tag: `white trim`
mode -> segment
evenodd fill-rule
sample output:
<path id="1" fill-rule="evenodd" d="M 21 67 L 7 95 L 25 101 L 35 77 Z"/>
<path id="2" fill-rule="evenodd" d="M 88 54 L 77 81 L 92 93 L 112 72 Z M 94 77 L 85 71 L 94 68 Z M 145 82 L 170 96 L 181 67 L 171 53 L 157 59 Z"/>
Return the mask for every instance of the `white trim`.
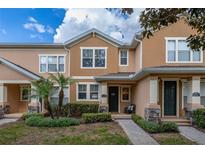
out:
<path id="1" fill-rule="evenodd" d="M 72 76 L 72 79 L 94 79 L 94 76 Z"/>
<path id="2" fill-rule="evenodd" d="M 28 85 L 20 85 L 20 101 L 23 102 L 29 102 L 30 100 L 30 96 L 28 92 L 28 99 L 23 99 L 23 97 L 21 96 L 23 96 L 22 93 L 23 95 L 23 91 L 24 89 L 31 90 L 30 86 Z"/>
<path id="3" fill-rule="evenodd" d="M 60 73 L 65 73 L 66 71 L 66 58 L 67 54 L 40 54 L 38 55 L 39 57 L 39 72 L 40 74 L 45 73 L 58 73 L 58 71 L 59 65 L 58 61 L 60 56 L 64 57 L 64 71 L 63 72 L 59 72 Z M 51 56 L 56 56 L 57 58 L 57 72 L 49 72 L 48 69 L 48 57 L 50 57 Z M 47 61 L 46 66 L 46 71 L 45 72 L 41 72 L 40 66 L 41 64 L 41 59 L 40 59 L 42 56 L 46 57 L 46 63 Z"/>
<path id="4" fill-rule="evenodd" d="M 0 83 L 4 83 L 17 84 L 22 84 L 20 83 L 24 84 L 27 83 L 31 83 L 31 81 L 27 80 L 0 80 Z"/>
<path id="5" fill-rule="evenodd" d="M 123 102 L 131 102 L 131 86 L 129 85 L 124 85 L 120 86 L 121 93 L 120 96 L 121 97 L 120 101 Z M 129 99 L 127 100 L 123 100 L 122 95 L 123 88 L 129 88 L 129 93 L 128 91 L 129 97 Z"/>
<path id="6" fill-rule="evenodd" d="M 83 69 L 106 69 L 107 67 L 107 51 L 108 47 L 80 47 L 80 53 L 81 51 L 80 56 L 80 68 Z M 105 51 L 105 67 L 95 67 L 95 49 L 104 49 Z M 83 67 L 83 55 L 82 57 L 83 53 L 82 54 L 83 50 L 84 49 L 91 49 L 93 52 L 93 66 L 91 67 Z"/>
<path id="7" fill-rule="evenodd" d="M 164 113 L 164 81 L 176 81 L 177 86 L 177 90 L 176 88 L 177 91 L 176 94 L 177 92 L 176 105 L 176 116 L 172 116 L 171 117 L 175 117 L 179 118 L 179 78 L 163 78 L 162 81 L 162 117 L 170 117 L 170 116 L 165 116 Z"/>
<path id="8" fill-rule="evenodd" d="M 135 40 L 139 42 L 140 44 L 140 69 L 142 69 L 142 51 L 143 47 L 142 49 L 143 45 L 143 44 L 141 40 L 135 38 Z M 136 47 L 136 49 L 137 49 L 137 48 Z M 135 52 L 136 52 L 136 51 L 135 50 Z"/>
<path id="9" fill-rule="evenodd" d="M 188 38 L 186 37 L 165 37 L 166 43 L 165 41 L 166 45 L 165 46 L 166 50 L 165 48 L 166 52 L 166 63 L 171 64 L 177 64 L 175 63 L 181 64 L 194 63 L 192 64 L 199 63 L 203 63 L 203 52 L 201 48 L 200 53 L 200 61 L 193 61 L 193 52 L 194 51 L 190 50 L 190 61 L 179 61 L 178 58 L 178 41 L 181 40 L 185 40 Z M 168 58 L 168 41 L 170 40 L 174 40 L 176 44 L 175 47 L 175 61 L 169 61 Z"/>
<path id="10" fill-rule="evenodd" d="M 124 67 L 129 66 L 129 55 L 130 53 L 129 49 L 120 49 L 119 52 L 119 66 L 120 66 Z M 126 65 L 122 64 L 121 63 L 121 51 L 126 51 L 127 53 L 127 58 L 126 56 L 127 60 L 127 64 Z"/>
<path id="11" fill-rule="evenodd" d="M 80 82 L 76 83 L 76 101 L 100 101 L 100 84 L 96 82 Z M 79 99 L 78 96 L 78 86 L 79 84 L 83 84 L 86 85 L 86 99 Z M 90 85 L 98 85 L 98 99 L 90 99 Z"/>

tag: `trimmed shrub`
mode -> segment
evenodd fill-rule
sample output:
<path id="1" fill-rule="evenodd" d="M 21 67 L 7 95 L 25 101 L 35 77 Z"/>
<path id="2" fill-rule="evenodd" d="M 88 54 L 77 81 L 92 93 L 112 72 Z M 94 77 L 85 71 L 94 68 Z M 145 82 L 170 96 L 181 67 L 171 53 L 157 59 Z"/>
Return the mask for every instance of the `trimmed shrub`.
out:
<path id="1" fill-rule="evenodd" d="M 79 102 L 74 102 L 76 103 L 70 103 L 63 106 L 62 110 L 62 114 L 65 116 L 71 115 L 72 116 L 80 116 L 84 113 L 98 113 L 99 105 L 98 103 L 93 103 L 81 102 L 83 103 Z"/>
<path id="2" fill-rule="evenodd" d="M 194 110 L 192 115 L 193 117 L 194 125 L 195 123 L 198 127 L 202 128 L 205 128 L 205 108 L 200 108 L 202 109 L 198 109 Z"/>
<path id="3" fill-rule="evenodd" d="M 27 113 L 23 114 L 21 118 L 24 120 L 25 120 L 31 117 L 37 117 L 35 116 L 39 117 L 43 117 L 44 115 L 41 113 Z"/>
<path id="4" fill-rule="evenodd" d="M 178 132 L 178 127 L 176 123 L 172 122 L 162 122 L 158 124 L 158 123 L 153 122 L 144 120 L 143 118 L 138 115 L 133 114 L 132 116 L 132 120 L 142 128 L 146 131 L 150 133 L 155 133 L 170 132 Z"/>
<path id="5" fill-rule="evenodd" d="M 178 132 L 179 130 L 178 129 L 178 125 L 176 123 L 172 122 L 162 122 L 160 123 L 161 131 L 162 132 Z"/>
<path id="6" fill-rule="evenodd" d="M 75 125 L 79 125 L 80 123 L 81 122 L 77 119 L 71 118 L 61 118 L 57 119 L 45 118 L 38 116 L 35 116 L 31 117 L 27 119 L 26 119 L 25 123 L 29 126 L 44 127 L 66 127 Z"/>
<path id="7" fill-rule="evenodd" d="M 102 122 L 107 122 L 112 120 L 111 115 L 111 113 L 84 113 L 82 116 L 83 119 L 85 123 L 89 123 Z"/>

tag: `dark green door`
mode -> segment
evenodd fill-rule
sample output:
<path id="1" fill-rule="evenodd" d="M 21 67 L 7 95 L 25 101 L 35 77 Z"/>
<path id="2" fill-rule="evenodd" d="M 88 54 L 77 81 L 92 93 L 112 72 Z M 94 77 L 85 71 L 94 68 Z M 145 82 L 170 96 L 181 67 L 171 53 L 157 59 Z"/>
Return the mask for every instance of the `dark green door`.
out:
<path id="1" fill-rule="evenodd" d="M 167 116 L 176 116 L 176 102 L 177 98 L 176 100 L 177 92 L 176 85 L 177 85 L 176 81 L 164 81 L 164 115 Z"/>
<path id="2" fill-rule="evenodd" d="M 114 86 L 113 87 L 109 87 L 109 112 L 118 112 L 118 87 Z"/>

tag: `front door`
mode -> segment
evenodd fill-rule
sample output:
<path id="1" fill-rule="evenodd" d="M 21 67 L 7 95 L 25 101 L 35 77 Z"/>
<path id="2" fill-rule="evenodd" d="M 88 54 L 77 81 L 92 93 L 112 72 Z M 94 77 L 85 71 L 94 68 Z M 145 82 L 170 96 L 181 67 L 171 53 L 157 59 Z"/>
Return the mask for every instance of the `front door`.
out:
<path id="1" fill-rule="evenodd" d="M 177 88 L 177 82 L 175 81 L 164 81 L 164 115 L 167 116 L 176 116 L 176 106 L 177 102 L 176 104 L 177 98 L 176 100 L 177 95 L 177 91 L 176 86 Z"/>
<path id="2" fill-rule="evenodd" d="M 109 112 L 118 112 L 118 94 L 119 90 L 118 92 L 118 87 L 114 86 L 110 87 L 109 88 Z"/>

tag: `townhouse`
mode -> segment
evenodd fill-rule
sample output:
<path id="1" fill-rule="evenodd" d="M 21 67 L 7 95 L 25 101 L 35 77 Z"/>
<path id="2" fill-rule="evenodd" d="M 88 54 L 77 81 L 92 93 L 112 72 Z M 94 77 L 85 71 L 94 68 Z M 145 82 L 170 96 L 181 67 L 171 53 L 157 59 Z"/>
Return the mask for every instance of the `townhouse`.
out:
<path id="1" fill-rule="evenodd" d="M 136 35 L 131 43 L 127 44 L 119 41 L 107 35 L 96 29 L 92 29 L 73 38 L 62 44 L 0 44 L 0 104 L 1 108 L 6 108 L 8 113 L 25 112 L 29 110 L 34 110 L 43 111 L 43 105 L 39 99 L 29 97 L 29 91 L 32 87 L 31 80 L 37 80 L 41 77 L 48 77 L 49 73 L 55 73 L 59 72 L 76 80 L 77 82 L 69 87 L 65 88 L 65 93 L 64 103 L 71 102 L 88 102 L 99 103 L 100 110 L 107 111 L 114 113 L 124 113 L 124 108 L 131 104 L 136 104 L 136 113 L 148 119 L 161 118 L 182 118 L 189 117 L 192 110 L 199 108 L 203 108 L 205 104 L 205 66 L 203 52 L 202 50 L 196 51 L 191 51 L 187 45 L 186 38 L 191 34 L 196 32 L 188 26 L 182 18 L 176 23 L 163 28 L 159 31 L 154 32 L 154 36 L 149 39 Z M 58 98 L 57 92 L 52 95 L 51 99 L 52 103 L 57 102 Z"/>

